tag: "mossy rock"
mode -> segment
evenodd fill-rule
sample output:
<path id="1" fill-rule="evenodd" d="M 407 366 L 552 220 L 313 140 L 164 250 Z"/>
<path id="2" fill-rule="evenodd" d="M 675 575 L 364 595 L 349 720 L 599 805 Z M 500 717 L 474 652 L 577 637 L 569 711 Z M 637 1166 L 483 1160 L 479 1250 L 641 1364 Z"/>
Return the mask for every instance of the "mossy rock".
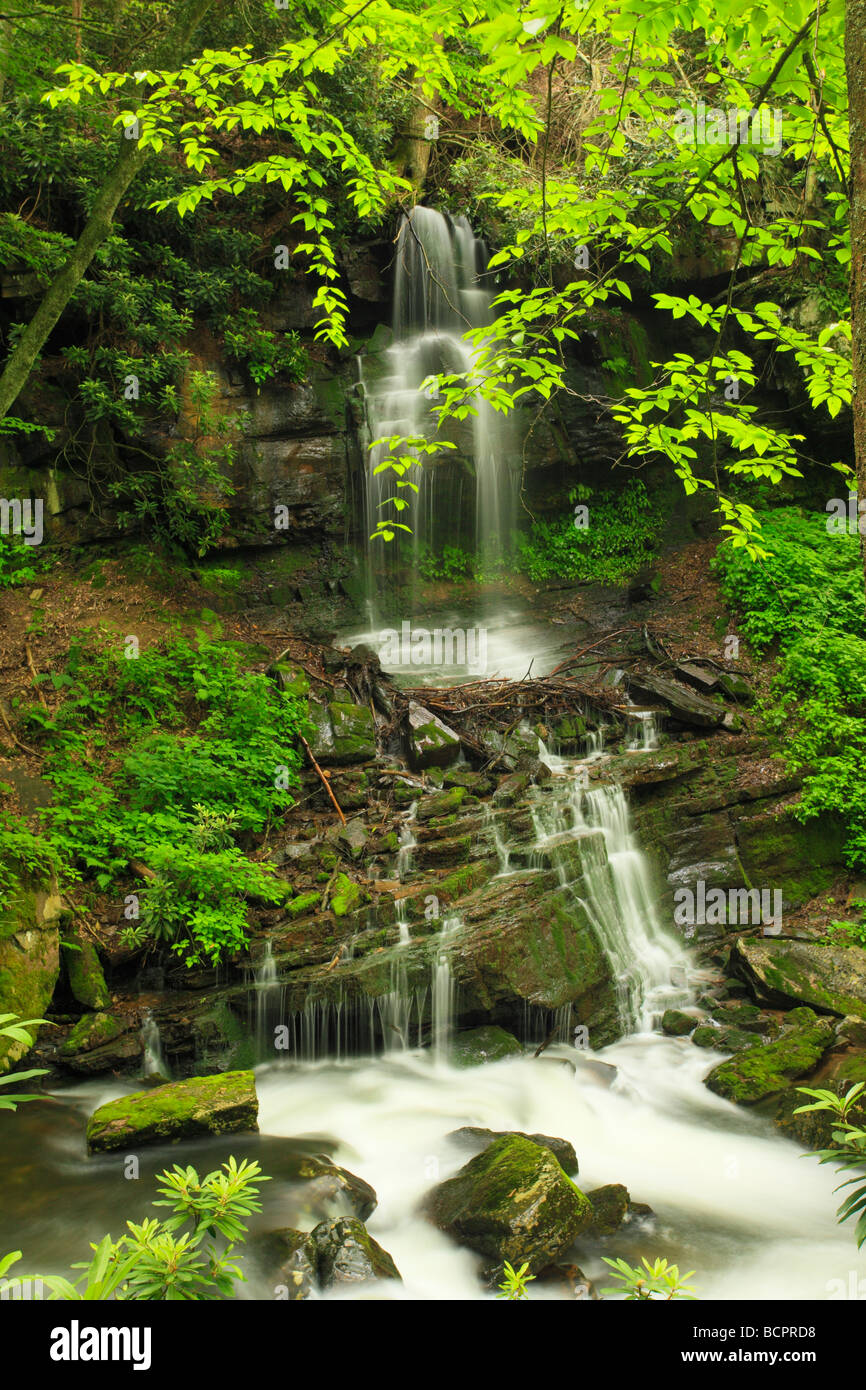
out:
<path id="1" fill-rule="evenodd" d="M 343 917 L 360 907 L 364 902 L 369 900 L 369 895 L 355 882 L 344 873 L 340 873 L 336 877 L 333 884 L 330 902 L 331 911 L 338 917 Z"/>
<path id="2" fill-rule="evenodd" d="M 318 908 L 322 895 L 315 890 L 300 894 L 291 901 L 286 904 L 286 910 L 289 916 L 293 919 L 309 914 Z"/>
<path id="3" fill-rule="evenodd" d="M 284 693 L 299 699 L 307 698 L 310 688 L 310 680 L 306 672 L 300 667 L 288 661 L 279 661 L 273 668 L 273 673 L 279 687 Z"/>
<path id="4" fill-rule="evenodd" d="M 693 1032 L 698 1025 L 699 1020 L 693 1016 L 678 1010 L 670 1009 L 664 1012 L 661 1022 L 662 1031 L 667 1035 L 675 1037 L 686 1036 Z"/>
<path id="5" fill-rule="evenodd" d="M 807 1005 L 840 1015 L 852 1015 L 866 1020 L 866 950 L 858 947 L 839 947 L 808 941 L 779 938 L 752 940 L 741 938 L 736 942 L 735 959 L 758 995 L 771 1003 Z"/>
<path id="6" fill-rule="evenodd" d="M 64 940 L 63 958 L 70 990 L 77 1002 L 87 1009 L 103 1010 L 110 1005 L 110 997 L 97 951 L 92 942 L 77 935 Z"/>
<path id="7" fill-rule="evenodd" d="M 506 1260 L 516 1267 L 527 1262 L 530 1273 L 536 1273 L 563 1252 L 594 1220 L 592 1204 L 567 1175 L 550 1150 L 513 1134 L 495 1141 L 450 1179 L 434 1188 L 424 1201 L 424 1214 L 442 1231 L 487 1258 L 489 1278 L 497 1278 Z"/>
<path id="8" fill-rule="evenodd" d="M 418 820 L 423 823 L 435 819 L 439 819 L 457 813 L 468 795 L 466 787 L 458 785 L 427 797 L 420 803 L 417 814 Z"/>
<path id="9" fill-rule="evenodd" d="M 487 1025 L 460 1033 L 455 1038 L 452 1045 L 452 1062 L 459 1067 L 467 1067 L 495 1061 L 510 1056 L 521 1056 L 525 1053 L 522 1044 L 510 1033 L 496 1025 Z"/>
<path id="10" fill-rule="evenodd" d="M 703 1048 L 710 1049 L 714 1049 L 718 1048 L 721 1034 L 721 1030 L 714 1027 L 708 1024 L 702 1024 L 695 1029 L 691 1036 L 691 1040 L 694 1045 Z"/>
<path id="11" fill-rule="evenodd" d="M 59 922 L 63 909 L 60 897 L 41 886 L 29 886 L 24 881 L 9 895 L 0 915 L 0 1012 L 15 1013 L 20 1019 L 43 1018 L 53 996 L 60 971 L 60 945 Z M 26 1044 L 10 1039 L 0 1038 L 0 1074 L 26 1055 L 30 1048 Z M 41 1030 L 32 1026 L 28 1031 L 35 1040 Z"/>
<path id="12" fill-rule="evenodd" d="M 112 1017 L 104 1012 L 89 1013 L 80 1019 L 58 1049 L 59 1055 L 63 1058 L 73 1057 L 77 1054 L 90 1052 L 109 1043 L 130 1031 L 128 1021 Z"/>
<path id="13" fill-rule="evenodd" d="M 705 1084 L 715 1093 L 738 1104 L 752 1104 L 785 1090 L 791 1082 L 807 1075 L 816 1067 L 823 1054 L 835 1039 L 835 1028 L 830 1020 L 818 1017 L 809 1010 L 796 1010 L 799 1016 L 794 1027 L 786 1029 L 776 1041 L 745 1049 L 713 1069 L 705 1079 Z"/>
<path id="14" fill-rule="evenodd" d="M 330 721 L 333 743 L 324 758 L 326 762 L 338 765 L 347 765 L 370 761 L 376 757 L 376 733 L 373 715 L 367 706 L 332 701 L 327 708 Z"/>
<path id="15" fill-rule="evenodd" d="M 485 1147 L 497 1140 L 506 1137 L 518 1137 L 550 1150 L 568 1175 L 572 1176 L 578 1173 L 578 1159 L 574 1148 L 570 1141 L 561 1138 L 534 1133 L 530 1134 L 518 1131 L 495 1131 L 479 1127 L 465 1126 L 450 1133 L 447 1137 L 458 1143 L 463 1143 L 477 1147 Z"/>
<path id="16" fill-rule="evenodd" d="M 206 1134 L 218 1134 L 257 1130 L 258 1102 L 253 1071 L 238 1071 L 169 1083 L 151 1090 L 133 1093 L 99 1107 L 88 1120 L 87 1143 L 90 1152 L 109 1151 L 150 1143 L 191 1138 Z"/>
<path id="17" fill-rule="evenodd" d="M 386 1279 L 400 1280 L 401 1276 L 392 1258 L 369 1233 L 359 1218 L 340 1218 L 320 1223 L 310 1234 L 307 1249 L 314 1251 L 319 1285 L 324 1289 L 358 1285 Z"/>

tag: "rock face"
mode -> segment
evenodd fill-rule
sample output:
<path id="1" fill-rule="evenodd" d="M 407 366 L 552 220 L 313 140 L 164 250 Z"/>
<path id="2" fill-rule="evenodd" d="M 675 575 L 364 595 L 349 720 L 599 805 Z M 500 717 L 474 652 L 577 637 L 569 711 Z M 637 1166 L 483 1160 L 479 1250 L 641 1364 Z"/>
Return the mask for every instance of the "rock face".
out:
<path id="1" fill-rule="evenodd" d="M 491 1274 L 498 1272 L 506 1260 L 516 1267 L 525 1262 L 533 1274 L 559 1256 L 594 1220 L 592 1204 L 567 1176 L 550 1150 L 520 1136 L 510 1135 L 497 1140 L 450 1179 L 433 1189 L 425 1201 L 423 1210 L 432 1223 L 458 1241 L 486 1257 Z"/>
<path id="2" fill-rule="evenodd" d="M 736 942 L 736 960 L 741 972 L 759 996 L 771 1003 L 805 1004 L 841 1015 L 851 1015 L 866 1020 L 866 951 L 858 947 L 837 947 L 806 941 L 775 938 L 755 941 L 741 939 Z"/>
<path id="3" fill-rule="evenodd" d="M 257 1129 L 258 1102 L 253 1072 L 247 1071 L 195 1078 L 128 1095 L 99 1107 L 89 1119 L 87 1127 L 87 1142 L 90 1152 L 116 1150 L 130 1145 Z"/>
<path id="4" fill-rule="evenodd" d="M 384 1279 L 402 1279 L 392 1258 L 367 1231 L 362 1221 L 356 1218 L 343 1218 L 320 1223 L 310 1234 L 309 1246 L 315 1254 L 319 1284 L 325 1289 L 347 1285 L 356 1285 Z"/>
<path id="5" fill-rule="evenodd" d="M 751 1104 L 786 1090 L 792 1081 L 807 1076 L 816 1066 L 826 1050 L 835 1039 L 835 1027 L 829 1019 L 820 1018 L 807 1008 L 797 1008 L 787 1016 L 790 1024 L 775 1041 L 744 1049 L 713 1069 L 705 1079 L 705 1083 L 711 1091 L 738 1104 Z"/>
<path id="6" fill-rule="evenodd" d="M 99 1010 L 105 1009 L 111 1002 L 99 957 L 93 943 L 78 935 L 66 938 L 64 951 L 65 967 L 71 992 L 76 1001 L 86 1009 Z"/>
<path id="7" fill-rule="evenodd" d="M 61 898 L 43 886 L 30 886 L 23 880 L 17 891 L 10 895 L 0 922 L 0 1012 L 16 1013 L 21 1019 L 44 1017 L 54 992 L 60 969 L 59 932 L 58 924 L 62 910 Z M 26 1045 L 15 1040 L 0 1038 L 0 1072 L 5 1071 L 27 1053 Z M 39 1030 L 31 1027 L 30 1034 L 35 1037 Z"/>

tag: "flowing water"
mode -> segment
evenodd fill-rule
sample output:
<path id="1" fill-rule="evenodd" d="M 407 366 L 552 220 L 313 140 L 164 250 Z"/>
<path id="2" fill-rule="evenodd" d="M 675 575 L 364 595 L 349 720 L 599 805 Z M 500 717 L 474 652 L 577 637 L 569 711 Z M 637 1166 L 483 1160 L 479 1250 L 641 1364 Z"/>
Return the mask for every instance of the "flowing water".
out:
<path id="1" fill-rule="evenodd" d="M 397 514 L 387 500 L 395 494 L 396 476 L 390 469 L 376 472 L 391 452 L 387 443 L 368 449 L 365 494 L 367 536 L 371 536 L 381 518 L 411 526 L 414 573 L 422 547 L 438 552 L 445 543 L 471 545 L 494 562 L 514 527 L 516 511 L 515 451 L 510 422 L 486 402 L 478 389 L 484 379 L 480 359 L 484 329 L 492 325 L 492 296 L 484 278 L 488 257 L 484 243 L 475 237 L 465 217 L 452 217 L 419 205 L 401 221 L 397 242 L 391 346 L 384 354 L 384 365 L 359 356 L 358 367 L 366 419 L 366 445 L 395 436 L 436 441 L 438 390 L 426 380 L 439 374 L 461 373 L 469 391 L 472 413 L 449 437 L 458 448 L 433 457 L 410 447 L 397 447 L 399 457 L 421 459 L 421 467 L 411 467 L 408 481 L 418 485 L 417 493 L 406 487 L 398 494 L 410 502 L 410 509 Z M 396 559 L 391 545 L 377 540 L 368 545 L 368 592 L 371 618 L 375 615 L 383 587 L 380 566 Z M 479 342 L 472 343 L 463 335 L 480 329 Z M 463 524 L 466 517 L 475 520 L 471 531 Z"/>
<path id="2" fill-rule="evenodd" d="M 586 907 L 612 964 L 626 1036 L 600 1051 L 555 1042 L 542 1053 L 464 1069 L 451 1065 L 448 1048 L 455 1010 L 449 948 L 462 926 L 459 916 L 449 918 L 431 950 L 429 986 L 409 993 L 396 950 L 391 991 L 352 1021 L 339 1003 L 303 1011 L 291 1020 L 301 1061 L 272 1062 L 257 1069 L 261 1132 L 141 1150 L 141 1182 L 123 1181 L 123 1156 L 84 1157 L 85 1114 L 136 1085 L 110 1080 L 81 1083 L 23 1107 L 4 1135 L 4 1187 L 9 1199 L 0 1215 L 0 1250 L 22 1248 L 28 1272 L 57 1273 L 86 1253 L 87 1242 L 146 1214 L 156 1171 L 177 1161 L 211 1169 L 230 1154 L 257 1158 L 274 1179 L 264 1190 L 264 1210 L 252 1230 L 311 1224 L 296 1168 L 302 1152 L 327 1153 L 372 1184 L 380 1198 L 368 1228 L 395 1259 L 404 1281 L 362 1290 L 352 1298 L 449 1300 L 488 1298 L 477 1277 L 479 1261 L 420 1218 L 417 1205 L 432 1185 L 456 1172 L 471 1154 L 449 1135 L 463 1125 L 546 1133 L 571 1140 L 579 1156 L 582 1188 L 620 1181 L 656 1214 L 649 1222 L 632 1223 L 606 1241 L 579 1245 L 580 1265 L 589 1278 L 606 1286 L 602 1255 L 614 1253 L 630 1260 L 662 1255 L 695 1272 L 693 1283 L 700 1299 L 817 1301 L 866 1286 L 866 1255 L 858 1255 L 850 1229 L 836 1225 L 832 1173 L 775 1132 L 768 1119 L 713 1096 L 701 1080 L 721 1056 L 651 1030 L 661 1008 L 688 1000 L 689 959 L 681 943 L 666 931 L 656 916 L 647 864 L 635 842 L 621 788 L 587 786 L 586 769 L 603 754 L 597 745 L 592 759 L 572 763 L 541 750 L 555 775 L 533 802 L 534 854 L 555 858 L 558 845 L 569 842 L 580 850 Z M 275 1297 L 251 1245 L 244 1297 Z M 280 989 L 271 958 L 265 955 L 253 986 L 261 999 Z M 558 1287 L 532 1284 L 534 1298 L 565 1297 Z M 386 1047 L 377 1057 L 353 1055 L 377 1040 Z M 425 1018 L 432 1018 L 432 1047 L 421 1048 Z M 562 1012 L 562 1037 L 568 1037 L 568 1011 Z"/>

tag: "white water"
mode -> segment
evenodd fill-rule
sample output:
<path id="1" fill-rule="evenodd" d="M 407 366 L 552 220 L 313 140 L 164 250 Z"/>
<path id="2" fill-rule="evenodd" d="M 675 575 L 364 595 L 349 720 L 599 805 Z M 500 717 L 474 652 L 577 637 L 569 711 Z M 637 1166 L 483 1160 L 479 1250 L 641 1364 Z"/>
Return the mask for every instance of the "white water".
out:
<path id="1" fill-rule="evenodd" d="M 141 1030 L 141 1036 L 143 1048 L 142 1074 L 144 1078 L 157 1077 L 170 1078 L 170 1072 L 164 1056 L 158 1025 L 152 1016 L 151 1010 L 147 1009 L 143 1014 Z"/>
<path id="2" fill-rule="evenodd" d="M 482 377 L 479 354 L 482 348 L 465 341 L 464 334 L 492 324 L 492 294 L 481 279 L 488 257 L 485 245 L 475 237 L 465 217 L 452 218 L 420 205 L 402 220 L 397 240 L 392 346 L 386 351 L 384 373 L 371 372 L 365 357 L 357 359 L 367 421 L 367 445 L 380 438 L 422 436 L 431 443 L 437 438 L 436 389 L 422 384 L 436 374 L 463 374 L 466 382 L 477 387 Z M 391 451 L 385 443 L 369 450 L 366 474 L 366 533 L 371 536 L 379 520 L 395 520 L 412 528 L 415 553 L 425 543 L 435 550 L 457 538 L 460 518 L 474 511 L 474 534 L 462 538 L 493 559 L 513 530 L 516 507 L 516 475 L 509 456 L 513 449 L 510 423 L 475 390 L 471 397 L 472 414 L 457 431 L 458 449 L 435 456 L 419 455 L 415 448 L 398 446 L 398 457 L 420 457 L 421 467 L 412 467 L 407 481 L 419 486 L 416 494 L 409 486 L 396 491 L 397 476 L 390 470 L 375 471 Z M 376 540 L 368 551 L 368 594 L 373 612 L 379 585 L 373 573 L 383 556 L 383 543 Z M 387 499 L 396 495 L 411 503 L 409 510 L 397 513 Z M 471 472 L 447 459 L 451 455 L 470 454 Z M 439 480 L 445 467 L 449 480 L 444 492 Z"/>
<path id="3" fill-rule="evenodd" d="M 656 750 L 659 746 L 659 727 L 656 713 L 651 710 L 628 710 L 628 718 L 632 723 L 627 744 L 626 751 L 634 751 L 643 752 Z"/>

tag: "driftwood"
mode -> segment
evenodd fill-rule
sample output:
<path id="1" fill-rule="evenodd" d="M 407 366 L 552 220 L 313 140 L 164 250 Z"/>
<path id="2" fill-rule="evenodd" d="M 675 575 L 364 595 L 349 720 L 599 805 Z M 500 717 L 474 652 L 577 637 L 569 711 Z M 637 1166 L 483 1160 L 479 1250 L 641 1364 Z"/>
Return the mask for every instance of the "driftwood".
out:
<path id="1" fill-rule="evenodd" d="M 303 736 L 299 735 L 300 740 L 306 750 L 312 765 L 320 778 L 338 814 L 343 825 L 346 826 L 346 818 L 330 785 L 328 778 L 316 760 L 306 740 Z"/>

